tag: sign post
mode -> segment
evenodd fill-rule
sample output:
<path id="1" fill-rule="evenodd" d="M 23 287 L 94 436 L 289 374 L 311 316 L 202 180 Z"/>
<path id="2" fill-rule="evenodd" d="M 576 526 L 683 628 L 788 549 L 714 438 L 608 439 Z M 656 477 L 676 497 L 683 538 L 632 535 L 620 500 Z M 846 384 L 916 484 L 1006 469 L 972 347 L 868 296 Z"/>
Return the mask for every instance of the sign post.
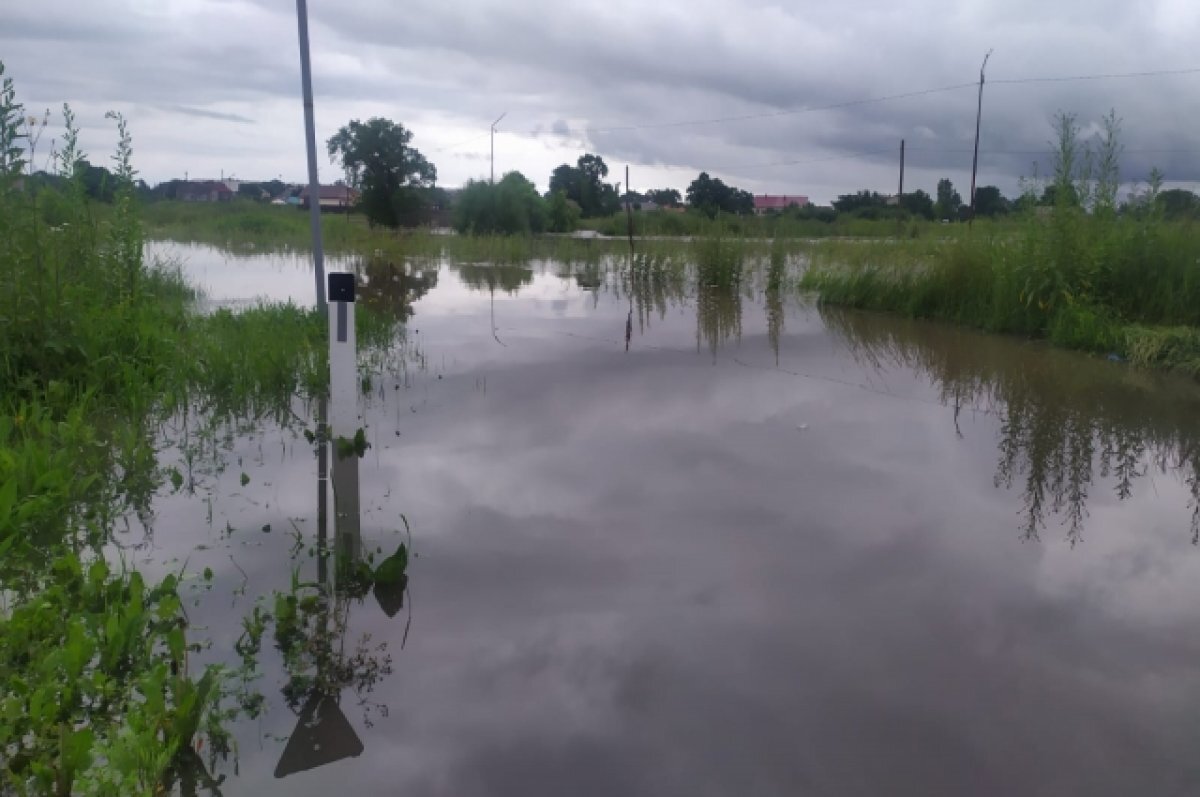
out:
<path id="1" fill-rule="evenodd" d="M 331 409 L 330 438 L 334 445 L 333 480 L 336 544 L 334 553 L 343 567 L 357 561 L 360 550 L 359 489 L 358 458 L 360 451 L 345 451 L 346 441 L 354 441 L 360 428 L 357 407 L 357 367 L 355 324 L 355 274 L 342 272 L 328 274 L 329 352 Z"/>

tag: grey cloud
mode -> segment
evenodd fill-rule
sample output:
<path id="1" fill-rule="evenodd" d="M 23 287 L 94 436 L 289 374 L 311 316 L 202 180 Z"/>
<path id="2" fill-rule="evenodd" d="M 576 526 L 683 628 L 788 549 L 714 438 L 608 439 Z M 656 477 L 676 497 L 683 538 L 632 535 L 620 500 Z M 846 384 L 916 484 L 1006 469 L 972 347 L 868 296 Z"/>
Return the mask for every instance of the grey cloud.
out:
<path id="1" fill-rule="evenodd" d="M 238 114 L 227 113 L 179 105 L 166 106 L 166 110 L 186 115 L 223 121 L 233 122 L 243 124 L 256 124 L 255 120 Z"/>
<path id="2" fill-rule="evenodd" d="M 1200 102 L 1187 76 L 1058 84 L 1003 84 L 1000 79 L 1193 66 L 1191 42 L 1200 31 L 1196 15 L 1171 4 L 997 2 L 956 8 L 931 0 L 902 5 L 879 2 L 794 8 L 749 0 L 740 3 L 528 2 L 415 2 L 401 10 L 387 0 L 351 0 L 310 7 L 318 118 L 332 104 L 360 115 L 384 114 L 408 123 L 432 115 L 458 125 L 452 140 L 431 142 L 430 150 L 462 138 L 462 128 L 484 129 L 501 109 L 510 111 L 504 130 L 562 148 L 565 161 L 590 147 L 615 162 L 678 167 L 680 187 L 700 171 L 728 167 L 726 178 L 774 190 L 806 190 L 806 180 L 829 179 L 824 193 L 891 186 L 891 156 L 847 157 L 836 167 L 798 165 L 766 170 L 756 164 L 823 159 L 910 144 L 915 179 L 926 172 L 961 175 L 974 132 L 974 90 L 968 89 L 811 112 L 709 124 L 630 130 L 597 129 L 780 112 L 973 81 L 984 51 L 995 47 L 985 98 L 980 178 L 1012 192 L 1050 136 L 1048 117 L 1061 107 L 1092 123 L 1111 107 L 1126 119 L 1126 173 L 1132 180 L 1157 163 L 1175 180 L 1200 180 L 1194 143 L 1191 120 L 1200 116 Z M 46 8 L 16 9 L 0 40 L 20 89 L 34 106 L 83 99 L 102 104 L 179 105 L 211 114 L 243 115 L 227 103 L 297 102 L 298 82 L 293 6 L 272 0 L 192 6 L 128 7 L 116 0 L 79 9 L 60 0 Z M 548 153 L 535 162 L 505 164 L 544 181 Z M 292 119 L 260 119 L 260 130 L 281 138 Z M 240 156 L 232 141 L 226 155 L 232 165 Z M 49 20 L 75 20 L 60 27 Z"/>

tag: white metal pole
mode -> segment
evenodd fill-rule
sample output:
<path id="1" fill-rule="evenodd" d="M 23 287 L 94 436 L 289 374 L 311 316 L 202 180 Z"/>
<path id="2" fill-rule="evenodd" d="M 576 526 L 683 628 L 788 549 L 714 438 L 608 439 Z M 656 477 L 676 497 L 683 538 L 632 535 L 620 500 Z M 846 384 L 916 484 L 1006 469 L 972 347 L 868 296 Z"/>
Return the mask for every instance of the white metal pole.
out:
<path id="1" fill-rule="evenodd" d="M 334 272 L 329 274 L 328 287 L 330 388 L 331 405 L 330 438 L 339 450 L 342 446 L 340 439 L 354 439 L 359 428 L 356 357 L 355 312 L 355 277 L 354 273 Z M 360 549 L 358 453 L 338 450 L 333 459 L 332 481 L 334 501 L 334 524 L 337 543 L 335 549 L 337 560 L 344 565 L 357 561 Z"/>
<path id="2" fill-rule="evenodd" d="M 311 230 L 317 304 L 318 310 L 324 310 L 326 302 L 322 235 L 320 213 L 319 177 L 317 164 L 315 126 L 306 0 L 297 0 L 297 12 L 305 125 Z"/>
<path id="3" fill-rule="evenodd" d="M 355 277 L 354 273 L 334 272 L 329 274 L 329 298 L 328 302 L 331 415 L 331 437 L 353 438 L 358 428 L 356 362 L 355 311 Z"/>

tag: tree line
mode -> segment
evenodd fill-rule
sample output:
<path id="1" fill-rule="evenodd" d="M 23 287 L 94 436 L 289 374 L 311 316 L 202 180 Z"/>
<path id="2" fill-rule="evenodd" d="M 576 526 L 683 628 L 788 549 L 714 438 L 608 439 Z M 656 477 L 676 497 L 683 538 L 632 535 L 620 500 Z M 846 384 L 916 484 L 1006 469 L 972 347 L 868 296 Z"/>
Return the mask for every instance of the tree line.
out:
<path id="1" fill-rule="evenodd" d="M 608 180 L 610 169 L 601 156 L 587 152 L 573 164 L 561 164 L 550 173 L 547 192 L 539 193 L 534 183 L 518 171 L 507 172 L 499 181 L 471 180 L 454 197 L 436 185 L 437 169 L 412 143 L 413 133 L 398 122 L 376 117 L 349 122 L 327 140 L 327 154 L 344 172 L 345 182 L 360 192 L 357 208 L 371 224 L 393 227 L 416 225 L 427 221 L 431 210 L 454 205 L 453 222 L 458 231 L 482 234 L 569 232 L 583 219 L 611 217 L 629 205 L 635 210 L 654 208 L 681 210 L 709 217 L 754 214 L 753 194 L 701 171 L 682 194 L 675 188 L 654 189 L 639 193 Z M 799 218 L 830 222 L 841 216 L 868 219 L 916 219 L 962 221 L 970 217 L 970 208 L 949 178 L 941 178 L 933 195 L 919 189 L 892 197 L 869 189 L 840 195 L 828 206 L 791 207 L 779 212 Z M 975 216 L 992 217 L 1060 203 L 1081 206 L 1087 202 L 1068 181 L 1056 180 L 1024 186 L 1020 197 L 1008 198 L 994 185 L 979 186 L 975 195 Z M 1181 189 L 1156 190 L 1154 206 L 1166 219 L 1200 219 L 1200 195 Z M 89 198 L 112 202 L 115 178 L 105 167 L 82 163 L 83 184 Z M 262 199 L 280 196 L 289 187 L 279 180 L 240 183 L 237 194 L 241 198 Z M 137 195 L 144 200 L 177 198 L 186 181 L 170 180 L 152 188 L 138 180 Z M 52 186 L 57 176 L 41 172 L 31 175 L 31 187 Z M 1140 208 L 1135 197 L 1113 210 L 1135 213 Z M 1064 116 L 1057 123 L 1074 125 L 1074 117 Z"/>

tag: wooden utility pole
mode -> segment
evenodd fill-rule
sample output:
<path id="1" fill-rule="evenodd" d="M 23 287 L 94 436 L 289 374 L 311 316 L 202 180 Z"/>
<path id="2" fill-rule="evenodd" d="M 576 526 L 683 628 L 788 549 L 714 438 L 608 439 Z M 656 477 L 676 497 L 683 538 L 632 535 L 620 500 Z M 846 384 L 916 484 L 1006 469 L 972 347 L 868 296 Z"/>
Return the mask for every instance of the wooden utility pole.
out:
<path id="1" fill-rule="evenodd" d="M 985 80 L 985 70 L 987 62 L 993 50 L 989 50 L 986 55 L 981 66 L 978 93 L 977 117 L 972 172 L 970 199 L 970 209 L 968 221 L 969 226 L 973 224 L 975 213 L 975 198 L 980 132 L 982 101 L 982 97 Z"/>
<path id="2" fill-rule="evenodd" d="M 904 178 L 905 156 L 905 141 L 903 138 L 900 143 L 900 159 L 899 178 L 898 199 L 898 203 L 901 202 L 904 192 Z"/>

